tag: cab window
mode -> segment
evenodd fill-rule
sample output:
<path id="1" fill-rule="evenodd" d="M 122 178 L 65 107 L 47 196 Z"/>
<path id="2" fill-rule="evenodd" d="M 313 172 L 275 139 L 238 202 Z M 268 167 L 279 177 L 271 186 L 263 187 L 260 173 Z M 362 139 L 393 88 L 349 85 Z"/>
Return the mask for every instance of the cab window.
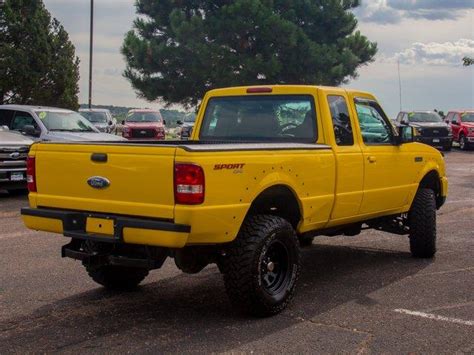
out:
<path id="1" fill-rule="evenodd" d="M 459 125 L 459 123 L 460 119 L 459 114 L 453 114 L 452 119 L 452 124 Z"/>
<path id="2" fill-rule="evenodd" d="M 13 130 L 21 131 L 23 130 L 25 126 L 30 125 L 37 129 L 38 129 L 38 126 L 34 119 L 29 113 L 18 111 L 16 111 L 13 120 L 12 120 L 10 129 Z"/>
<path id="3" fill-rule="evenodd" d="M 351 146 L 354 144 L 354 140 L 353 133 L 348 107 L 346 100 L 343 96 L 331 95 L 327 97 L 332 119 L 336 143 L 339 146 Z"/>
<path id="4" fill-rule="evenodd" d="M 355 104 L 360 127 L 361 132 L 364 143 L 370 145 L 391 144 L 393 141 L 393 127 L 377 102 L 371 100 L 361 99 L 355 99 Z"/>
<path id="5" fill-rule="evenodd" d="M 13 117 L 14 111 L 10 110 L 0 110 L 0 126 L 6 126 L 9 128 L 10 128 L 11 122 Z"/>
<path id="6" fill-rule="evenodd" d="M 444 121 L 449 124 L 451 122 L 452 118 L 452 113 L 449 113 L 445 116 Z"/>

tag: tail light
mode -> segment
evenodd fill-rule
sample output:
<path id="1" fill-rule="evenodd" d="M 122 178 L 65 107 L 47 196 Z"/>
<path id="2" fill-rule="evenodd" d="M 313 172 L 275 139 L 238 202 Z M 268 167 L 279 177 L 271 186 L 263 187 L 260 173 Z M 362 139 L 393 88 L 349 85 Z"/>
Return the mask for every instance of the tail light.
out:
<path id="1" fill-rule="evenodd" d="M 252 87 L 247 89 L 247 93 L 251 94 L 252 93 L 272 93 L 273 89 L 270 87 Z"/>
<path id="2" fill-rule="evenodd" d="M 30 155 L 27 159 L 27 185 L 29 192 L 37 192 L 36 179 L 36 178 L 35 157 L 30 157 Z"/>
<path id="3" fill-rule="evenodd" d="M 194 205 L 201 204 L 204 202 L 205 192 L 205 185 L 204 172 L 201 166 L 193 164 L 175 164 L 174 175 L 175 204 Z"/>

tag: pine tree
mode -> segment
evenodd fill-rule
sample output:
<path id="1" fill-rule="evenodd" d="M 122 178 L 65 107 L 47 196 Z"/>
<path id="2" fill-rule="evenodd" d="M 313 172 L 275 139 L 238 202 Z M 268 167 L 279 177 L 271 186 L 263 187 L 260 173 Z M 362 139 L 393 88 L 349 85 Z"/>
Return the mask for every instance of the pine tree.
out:
<path id="1" fill-rule="evenodd" d="M 67 33 L 56 19 L 52 19 L 41 0 L 7 0 L 0 10 L 0 103 L 8 103 L 56 106 L 66 108 L 75 109 L 79 108 L 78 99 L 79 61 L 75 54 L 75 49 L 70 41 Z"/>
<path id="2" fill-rule="evenodd" d="M 206 91 L 213 88 L 226 86 L 276 83 L 340 85 L 357 76 L 357 68 L 372 61 L 378 47 L 356 30 L 357 21 L 351 10 L 360 5 L 360 0 L 160 0 L 138 0 L 136 4 L 139 17 L 135 20 L 133 29 L 126 35 L 122 49 L 127 65 L 124 75 L 128 78 L 139 96 L 151 101 L 159 99 L 167 103 L 179 103 L 187 106 L 196 104 Z"/>

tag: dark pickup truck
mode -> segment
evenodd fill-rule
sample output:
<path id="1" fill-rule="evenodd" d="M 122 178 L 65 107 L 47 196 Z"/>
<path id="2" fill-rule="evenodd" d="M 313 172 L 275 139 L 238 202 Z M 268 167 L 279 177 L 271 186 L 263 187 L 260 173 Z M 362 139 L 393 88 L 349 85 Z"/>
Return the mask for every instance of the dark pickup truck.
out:
<path id="1" fill-rule="evenodd" d="M 0 127 L 0 190 L 9 190 L 7 191 L 22 189 L 26 189 L 26 161 L 28 154 L 29 148 L 33 141 L 17 132 L 11 132 L 6 129 Z"/>
<path id="2" fill-rule="evenodd" d="M 444 122 L 437 112 L 431 111 L 411 111 L 405 112 L 403 111 L 398 114 L 396 121 L 396 125 L 408 125 L 414 128 L 416 132 L 415 141 L 437 147 L 443 148 L 443 150 L 448 151 L 452 149 L 453 136 L 451 127 Z"/>

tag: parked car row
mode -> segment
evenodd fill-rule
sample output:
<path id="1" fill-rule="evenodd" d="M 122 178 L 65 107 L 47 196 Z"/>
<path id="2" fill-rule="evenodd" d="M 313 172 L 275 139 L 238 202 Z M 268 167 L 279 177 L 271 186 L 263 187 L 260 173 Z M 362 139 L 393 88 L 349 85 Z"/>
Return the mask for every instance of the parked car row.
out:
<path id="1" fill-rule="evenodd" d="M 0 108 L 0 126 L 7 126 L 9 130 L 19 132 L 35 141 L 114 141 L 123 140 L 123 138 L 113 135 L 101 132 L 92 124 L 79 113 L 69 110 L 51 107 L 20 105 L 2 105 Z"/>
<path id="2" fill-rule="evenodd" d="M 436 111 L 403 111 L 399 113 L 395 121 L 395 125 L 408 125 L 414 128 L 417 134 L 415 138 L 416 141 L 437 147 L 440 147 L 447 151 L 451 150 L 453 142 L 457 142 L 462 150 L 467 150 L 474 145 L 474 111 L 470 110 L 459 110 L 455 111 L 450 111 L 444 120 Z"/>

